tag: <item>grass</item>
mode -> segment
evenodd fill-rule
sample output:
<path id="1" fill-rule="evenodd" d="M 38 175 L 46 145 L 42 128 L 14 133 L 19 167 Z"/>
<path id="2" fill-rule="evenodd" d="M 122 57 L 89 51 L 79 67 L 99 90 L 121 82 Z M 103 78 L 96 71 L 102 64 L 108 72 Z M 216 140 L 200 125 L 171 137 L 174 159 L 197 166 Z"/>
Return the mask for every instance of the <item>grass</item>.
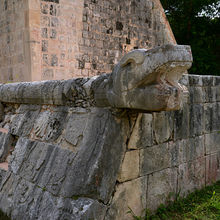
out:
<path id="1" fill-rule="evenodd" d="M 134 220 L 220 220 L 220 181 L 215 184 L 211 186 L 206 187 L 203 189 L 190 194 L 185 198 L 178 198 L 173 202 L 169 202 L 169 205 L 166 207 L 163 205 L 160 206 L 154 214 L 150 213 L 147 209 L 145 217 L 141 217 L 135 216 L 131 209 L 129 212 L 134 218 Z"/>

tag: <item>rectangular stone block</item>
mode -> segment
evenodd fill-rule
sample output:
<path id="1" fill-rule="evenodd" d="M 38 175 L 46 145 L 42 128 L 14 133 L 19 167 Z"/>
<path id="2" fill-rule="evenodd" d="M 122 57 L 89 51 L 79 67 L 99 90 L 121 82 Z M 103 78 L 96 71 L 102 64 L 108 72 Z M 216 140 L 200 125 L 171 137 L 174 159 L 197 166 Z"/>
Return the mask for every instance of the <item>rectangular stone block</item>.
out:
<path id="1" fill-rule="evenodd" d="M 127 151 L 125 154 L 125 156 L 123 161 L 119 172 L 118 179 L 119 182 L 123 182 L 134 179 L 138 177 L 140 173 L 139 169 L 140 157 L 140 151 L 138 150 L 134 150 L 130 151 Z"/>
<path id="2" fill-rule="evenodd" d="M 216 100 L 216 96 L 217 96 L 216 92 L 218 92 L 215 87 L 207 86 L 208 87 L 203 87 L 202 90 L 203 90 L 204 102 L 208 103 L 215 102 Z"/>
<path id="3" fill-rule="evenodd" d="M 178 183 L 177 192 L 181 195 L 179 196 L 184 196 L 193 191 L 197 189 L 200 189 L 205 186 L 205 157 L 197 159 L 196 160 L 181 164 L 178 169 Z"/>
<path id="4" fill-rule="evenodd" d="M 77 113 L 73 114 L 70 114 L 68 118 L 68 122 L 66 126 L 65 133 L 64 137 L 67 142 L 73 145 L 73 147 L 79 147 L 82 143 L 84 136 L 90 131 L 88 130 L 93 128 L 89 126 L 91 124 L 89 123 L 91 116 L 91 114 L 86 112 Z"/>
<path id="5" fill-rule="evenodd" d="M 215 91 L 216 95 L 216 102 L 220 102 L 220 91 L 219 93 L 220 89 L 220 86 L 215 86 L 217 87 L 213 87 L 213 89 L 217 90 Z"/>
<path id="6" fill-rule="evenodd" d="M 130 181 L 117 185 L 112 202 L 105 219 L 108 220 L 114 219 L 121 220 L 133 220 L 132 214 L 128 213 L 130 207 L 134 213 L 139 216 L 143 216 L 144 214 L 143 210 L 147 209 L 146 208 L 146 202 L 147 184 L 147 180 L 148 180 L 147 176 L 139 178 L 138 178 L 134 180 Z"/>
<path id="7" fill-rule="evenodd" d="M 206 156 L 206 185 L 210 185 L 219 180 L 220 180 L 220 151 L 218 152 L 217 153 Z"/>
<path id="8" fill-rule="evenodd" d="M 197 136 L 199 137 L 191 138 L 188 140 L 187 141 L 188 144 L 184 146 L 186 147 L 184 150 L 184 161 L 189 162 L 189 161 L 193 161 L 199 158 L 201 158 L 205 156 L 205 151 L 204 140 L 204 136 Z"/>
<path id="9" fill-rule="evenodd" d="M 189 123 L 190 127 L 189 132 L 190 130 L 190 137 L 198 136 L 202 134 L 204 129 L 204 112 L 203 105 L 199 104 L 189 105 L 190 115 L 190 119 Z"/>
<path id="10" fill-rule="evenodd" d="M 210 133 L 215 131 L 219 131 L 220 129 L 220 104 L 218 103 L 208 103 L 204 105 L 204 132 L 206 133 Z"/>
<path id="11" fill-rule="evenodd" d="M 153 113 L 153 129 L 155 136 L 155 140 L 157 144 L 162 143 L 167 141 L 171 139 L 172 138 L 173 128 L 174 115 L 173 112 L 161 112 L 159 113 Z"/>
<path id="12" fill-rule="evenodd" d="M 213 130 L 216 131 L 220 131 L 220 102 L 217 102 L 213 104 L 213 121 L 212 119 L 213 126 Z"/>
<path id="13" fill-rule="evenodd" d="M 136 149 L 145 148 L 153 145 L 153 132 L 152 125 L 153 119 L 152 114 L 144 114 L 140 113 L 137 118 L 128 144 L 128 148 L 131 149 Z"/>
<path id="14" fill-rule="evenodd" d="M 174 200 L 177 192 L 176 193 L 177 183 L 177 169 L 175 168 L 169 168 L 158 172 L 154 172 L 154 173 L 149 175 L 148 178 L 147 198 L 147 208 L 151 210 L 156 210 L 160 204 L 167 204 L 168 201 L 173 200 Z"/>
<path id="15" fill-rule="evenodd" d="M 189 106 L 188 104 L 184 104 L 182 109 L 174 112 L 174 139 L 175 141 L 179 139 L 185 139 L 189 137 L 189 120 L 190 122 L 189 113 Z"/>
<path id="16" fill-rule="evenodd" d="M 193 75 L 189 74 L 188 76 L 189 80 L 189 86 L 203 86 L 203 82 L 201 76 L 199 75 Z"/>
<path id="17" fill-rule="evenodd" d="M 203 86 L 209 86 L 210 87 L 214 85 L 214 78 L 215 77 L 211 76 L 205 75 L 207 76 L 199 76 L 202 78 Z"/>
<path id="18" fill-rule="evenodd" d="M 218 131 L 219 132 L 215 132 L 210 134 L 206 134 L 205 137 L 205 143 L 206 155 L 208 154 L 212 154 L 218 152 L 220 149 L 220 132 Z"/>
<path id="19" fill-rule="evenodd" d="M 189 143 L 189 141 L 187 140 L 179 140 L 175 142 L 172 141 L 168 143 L 169 145 L 170 162 L 170 166 L 173 167 L 177 166 L 182 163 L 186 161 L 186 150 Z"/>
<path id="20" fill-rule="evenodd" d="M 203 103 L 204 101 L 204 95 L 203 88 L 201 87 L 193 87 L 195 86 L 189 88 L 190 103 Z"/>
<path id="21" fill-rule="evenodd" d="M 215 76 L 215 78 L 213 75 L 214 79 L 213 80 L 214 86 L 220 86 L 220 77 L 219 76 Z"/>
<path id="22" fill-rule="evenodd" d="M 155 145 L 155 146 L 140 150 L 140 174 L 141 176 L 161 170 L 166 168 L 170 166 L 171 162 L 171 158 L 169 150 L 168 143 L 163 143 L 165 144 Z"/>
<path id="23" fill-rule="evenodd" d="M 213 103 L 207 103 L 205 104 L 204 105 L 204 133 L 211 133 L 213 130 L 213 121 L 214 123 L 213 119 L 214 120 L 213 116 L 214 118 L 213 113 Z"/>

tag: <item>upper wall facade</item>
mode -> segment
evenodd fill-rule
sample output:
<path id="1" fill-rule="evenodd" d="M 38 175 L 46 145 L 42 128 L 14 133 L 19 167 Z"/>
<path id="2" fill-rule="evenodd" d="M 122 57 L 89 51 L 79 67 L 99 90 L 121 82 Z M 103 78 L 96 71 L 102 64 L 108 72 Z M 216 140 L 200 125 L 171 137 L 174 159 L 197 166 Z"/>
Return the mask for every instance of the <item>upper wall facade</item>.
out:
<path id="1" fill-rule="evenodd" d="M 30 55 L 29 40 L 28 17 L 28 2 L 24 0 L 2 0 L 0 3 L 0 82 L 25 81 L 31 81 L 30 66 Z"/>
<path id="2" fill-rule="evenodd" d="M 124 54 L 133 49 L 142 48 L 148 49 L 168 43 L 176 43 L 159 0 L 123 0 L 121 1 L 111 0 L 5 0 L 0 2 L 0 33 L 1 37 L 0 43 L 1 47 L 0 54 L 0 82 L 31 81 L 35 81 L 57 79 L 67 79 L 75 77 L 88 77 L 101 74 L 111 72 L 114 66 Z"/>

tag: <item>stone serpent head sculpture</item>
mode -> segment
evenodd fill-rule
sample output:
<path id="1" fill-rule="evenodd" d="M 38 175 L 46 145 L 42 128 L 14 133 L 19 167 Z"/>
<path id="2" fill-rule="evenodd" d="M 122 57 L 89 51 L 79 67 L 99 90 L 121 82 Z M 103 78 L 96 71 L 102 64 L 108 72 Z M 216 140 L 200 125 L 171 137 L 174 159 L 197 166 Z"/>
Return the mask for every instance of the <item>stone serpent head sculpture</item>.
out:
<path id="1" fill-rule="evenodd" d="M 134 50 L 125 55 L 115 67 L 112 74 L 104 80 L 95 85 L 94 93 L 97 106 L 111 106 L 117 108 L 128 108 L 149 111 L 176 110 L 181 108 L 183 100 L 188 94 L 187 88 L 179 83 L 179 80 L 186 71 L 191 67 L 192 61 L 192 56 L 190 46 L 176 45 L 164 45 L 150 50 L 142 49 Z"/>

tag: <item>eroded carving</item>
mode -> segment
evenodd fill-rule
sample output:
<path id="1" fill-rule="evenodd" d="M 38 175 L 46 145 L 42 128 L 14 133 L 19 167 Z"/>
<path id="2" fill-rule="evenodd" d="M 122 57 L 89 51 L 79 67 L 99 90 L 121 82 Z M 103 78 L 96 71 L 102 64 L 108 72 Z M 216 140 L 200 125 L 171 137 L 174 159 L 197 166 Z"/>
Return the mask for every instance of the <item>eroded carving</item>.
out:
<path id="1" fill-rule="evenodd" d="M 96 104 L 99 106 L 110 106 L 118 108 L 129 108 L 150 111 L 173 110 L 179 109 L 182 105 L 184 96 L 188 94 L 186 87 L 180 84 L 179 80 L 186 71 L 191 67 L 192 61 L 192 56 L 190 46 L 174 45 L 165 45 L 163 46 L 148 50 L 144 49 L 133 50 L 122 58 L 120 62 L 116 65 L 112 74 L 101 81 L 98 78 L 95 82 L 93 86 Z M 97 83 L 97 80 L 101 82 Z"/>

